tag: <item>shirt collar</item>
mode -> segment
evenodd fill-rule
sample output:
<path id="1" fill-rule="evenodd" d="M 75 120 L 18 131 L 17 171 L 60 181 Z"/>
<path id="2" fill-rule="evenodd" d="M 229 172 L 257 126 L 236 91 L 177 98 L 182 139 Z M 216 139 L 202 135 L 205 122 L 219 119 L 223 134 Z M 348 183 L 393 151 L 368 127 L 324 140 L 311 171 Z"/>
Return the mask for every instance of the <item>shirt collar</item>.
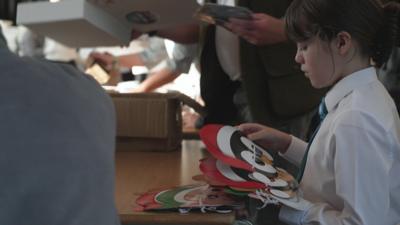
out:
<path id="1" fill-rule="evenodd" d="M 374 67 L 368 67 L 368 68 L 360 70 L 349 75 L 343 78 L 330 89 L 325 98 L 325 101 L 328 112 L 332 111 L 332 110 L 340 101 L 342 99 L 354 90 L 361 86 L 363 86 L 367 84 L 377 80 L 376 71 Z"/>

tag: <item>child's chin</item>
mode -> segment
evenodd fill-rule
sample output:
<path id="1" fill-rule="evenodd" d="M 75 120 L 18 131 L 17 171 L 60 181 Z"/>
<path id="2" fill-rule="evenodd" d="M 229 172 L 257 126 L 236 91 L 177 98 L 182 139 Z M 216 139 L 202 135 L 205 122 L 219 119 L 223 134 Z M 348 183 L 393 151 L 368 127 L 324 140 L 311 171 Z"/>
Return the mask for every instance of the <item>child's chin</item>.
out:
<path id="1" fill-rule="evenodd" d="M 312 87 L 317 88 L 315 89 L 320 89 L 325 87 L 326 86 L 318 82 L 316 82 L 312 80 L 310 80 Z"/>

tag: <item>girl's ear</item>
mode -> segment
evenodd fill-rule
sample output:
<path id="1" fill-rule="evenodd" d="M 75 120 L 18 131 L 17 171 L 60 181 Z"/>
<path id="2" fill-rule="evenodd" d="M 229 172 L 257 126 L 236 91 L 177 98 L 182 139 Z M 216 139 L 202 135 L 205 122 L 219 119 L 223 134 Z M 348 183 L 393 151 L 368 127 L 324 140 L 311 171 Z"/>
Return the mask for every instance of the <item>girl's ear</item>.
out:
<path id="1" fill-rule="evenodd" d="M 340 55 L 346 55 L 351 49 L 353 47 L 352 38 L 350 34 L 348 32 L 342 31 L 337 34 L 337 40 L 336 47 Z"/>

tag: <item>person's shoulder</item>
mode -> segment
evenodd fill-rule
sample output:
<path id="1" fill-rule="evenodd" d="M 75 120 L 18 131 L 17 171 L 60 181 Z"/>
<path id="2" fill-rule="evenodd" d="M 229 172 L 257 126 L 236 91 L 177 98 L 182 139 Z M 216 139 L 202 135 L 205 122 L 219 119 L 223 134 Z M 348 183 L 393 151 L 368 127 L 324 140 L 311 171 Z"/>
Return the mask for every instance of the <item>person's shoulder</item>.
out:
<path id="1" fill-rule="evenodd" d="M 338 107 L 338 111 L 335 121 L 336 124 L 343 126 L 350 126 L 365 129 L 382 129 L 382 131 L 389 131 L 398 118 L 396 108 L 392 99 L 385 89 L 380 83 L 376 82 L 359 90 L 355 90 L 342 100 Z"/>
<path id="2" fill-rule="evenodd" d="M 22 58 L 20 62 L 21 66 L 29 73 L 32 79 L 41 80 L 46 80 L 50 82 L 54 82 L 54 85 L 63 85 L 62 82 L 73 83 L 78 86 L 84 86 L 88 84 L 91 86 L 98 88 L 100 86 L 94 79 L 83 72 L 71 64 L 65 63 L 54 62 L 42 59 Z"/>
<path id="3" fill-rule="evenodd" d="M 62 97 L 62 95 L 71 97 L 81 95 L 92 96 L 92 98 L 104 98 L 106 95 L 104 91 L 98 83 L 92 78 L 73 66 L 68 64 L 58 63 L 51 62 L 43 59 L 37 59 L 26 57 L 20 57 L 11 52 L 0 50 L 0 69 L 4 72 L 2 76 L 2 82 L 0 86 L 12 92 L 24 92 L 27 96 L 34 95 L 38 97 L 52 93 L 54 95 Z"/>

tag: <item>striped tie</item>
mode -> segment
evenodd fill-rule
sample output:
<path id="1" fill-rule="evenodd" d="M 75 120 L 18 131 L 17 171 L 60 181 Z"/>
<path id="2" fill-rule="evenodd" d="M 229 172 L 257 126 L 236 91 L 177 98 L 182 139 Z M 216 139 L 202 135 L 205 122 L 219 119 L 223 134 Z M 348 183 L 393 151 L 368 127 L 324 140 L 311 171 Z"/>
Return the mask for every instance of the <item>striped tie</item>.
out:
<path id="1" fill-rule="evenodd" d="M 299 172 L 296 178 L 299 184 L 304 174 L 305 167 L 307 160 L 308 153 L 311 145 L 322 123 L 322 122 L 328 113 L 324 98 L 322 98 L 321 102 L 318 109 L 319 120 L 319 124 L 313 133 L 308 143 L 306 151 L 304 155 L 301 163 Z"/>

